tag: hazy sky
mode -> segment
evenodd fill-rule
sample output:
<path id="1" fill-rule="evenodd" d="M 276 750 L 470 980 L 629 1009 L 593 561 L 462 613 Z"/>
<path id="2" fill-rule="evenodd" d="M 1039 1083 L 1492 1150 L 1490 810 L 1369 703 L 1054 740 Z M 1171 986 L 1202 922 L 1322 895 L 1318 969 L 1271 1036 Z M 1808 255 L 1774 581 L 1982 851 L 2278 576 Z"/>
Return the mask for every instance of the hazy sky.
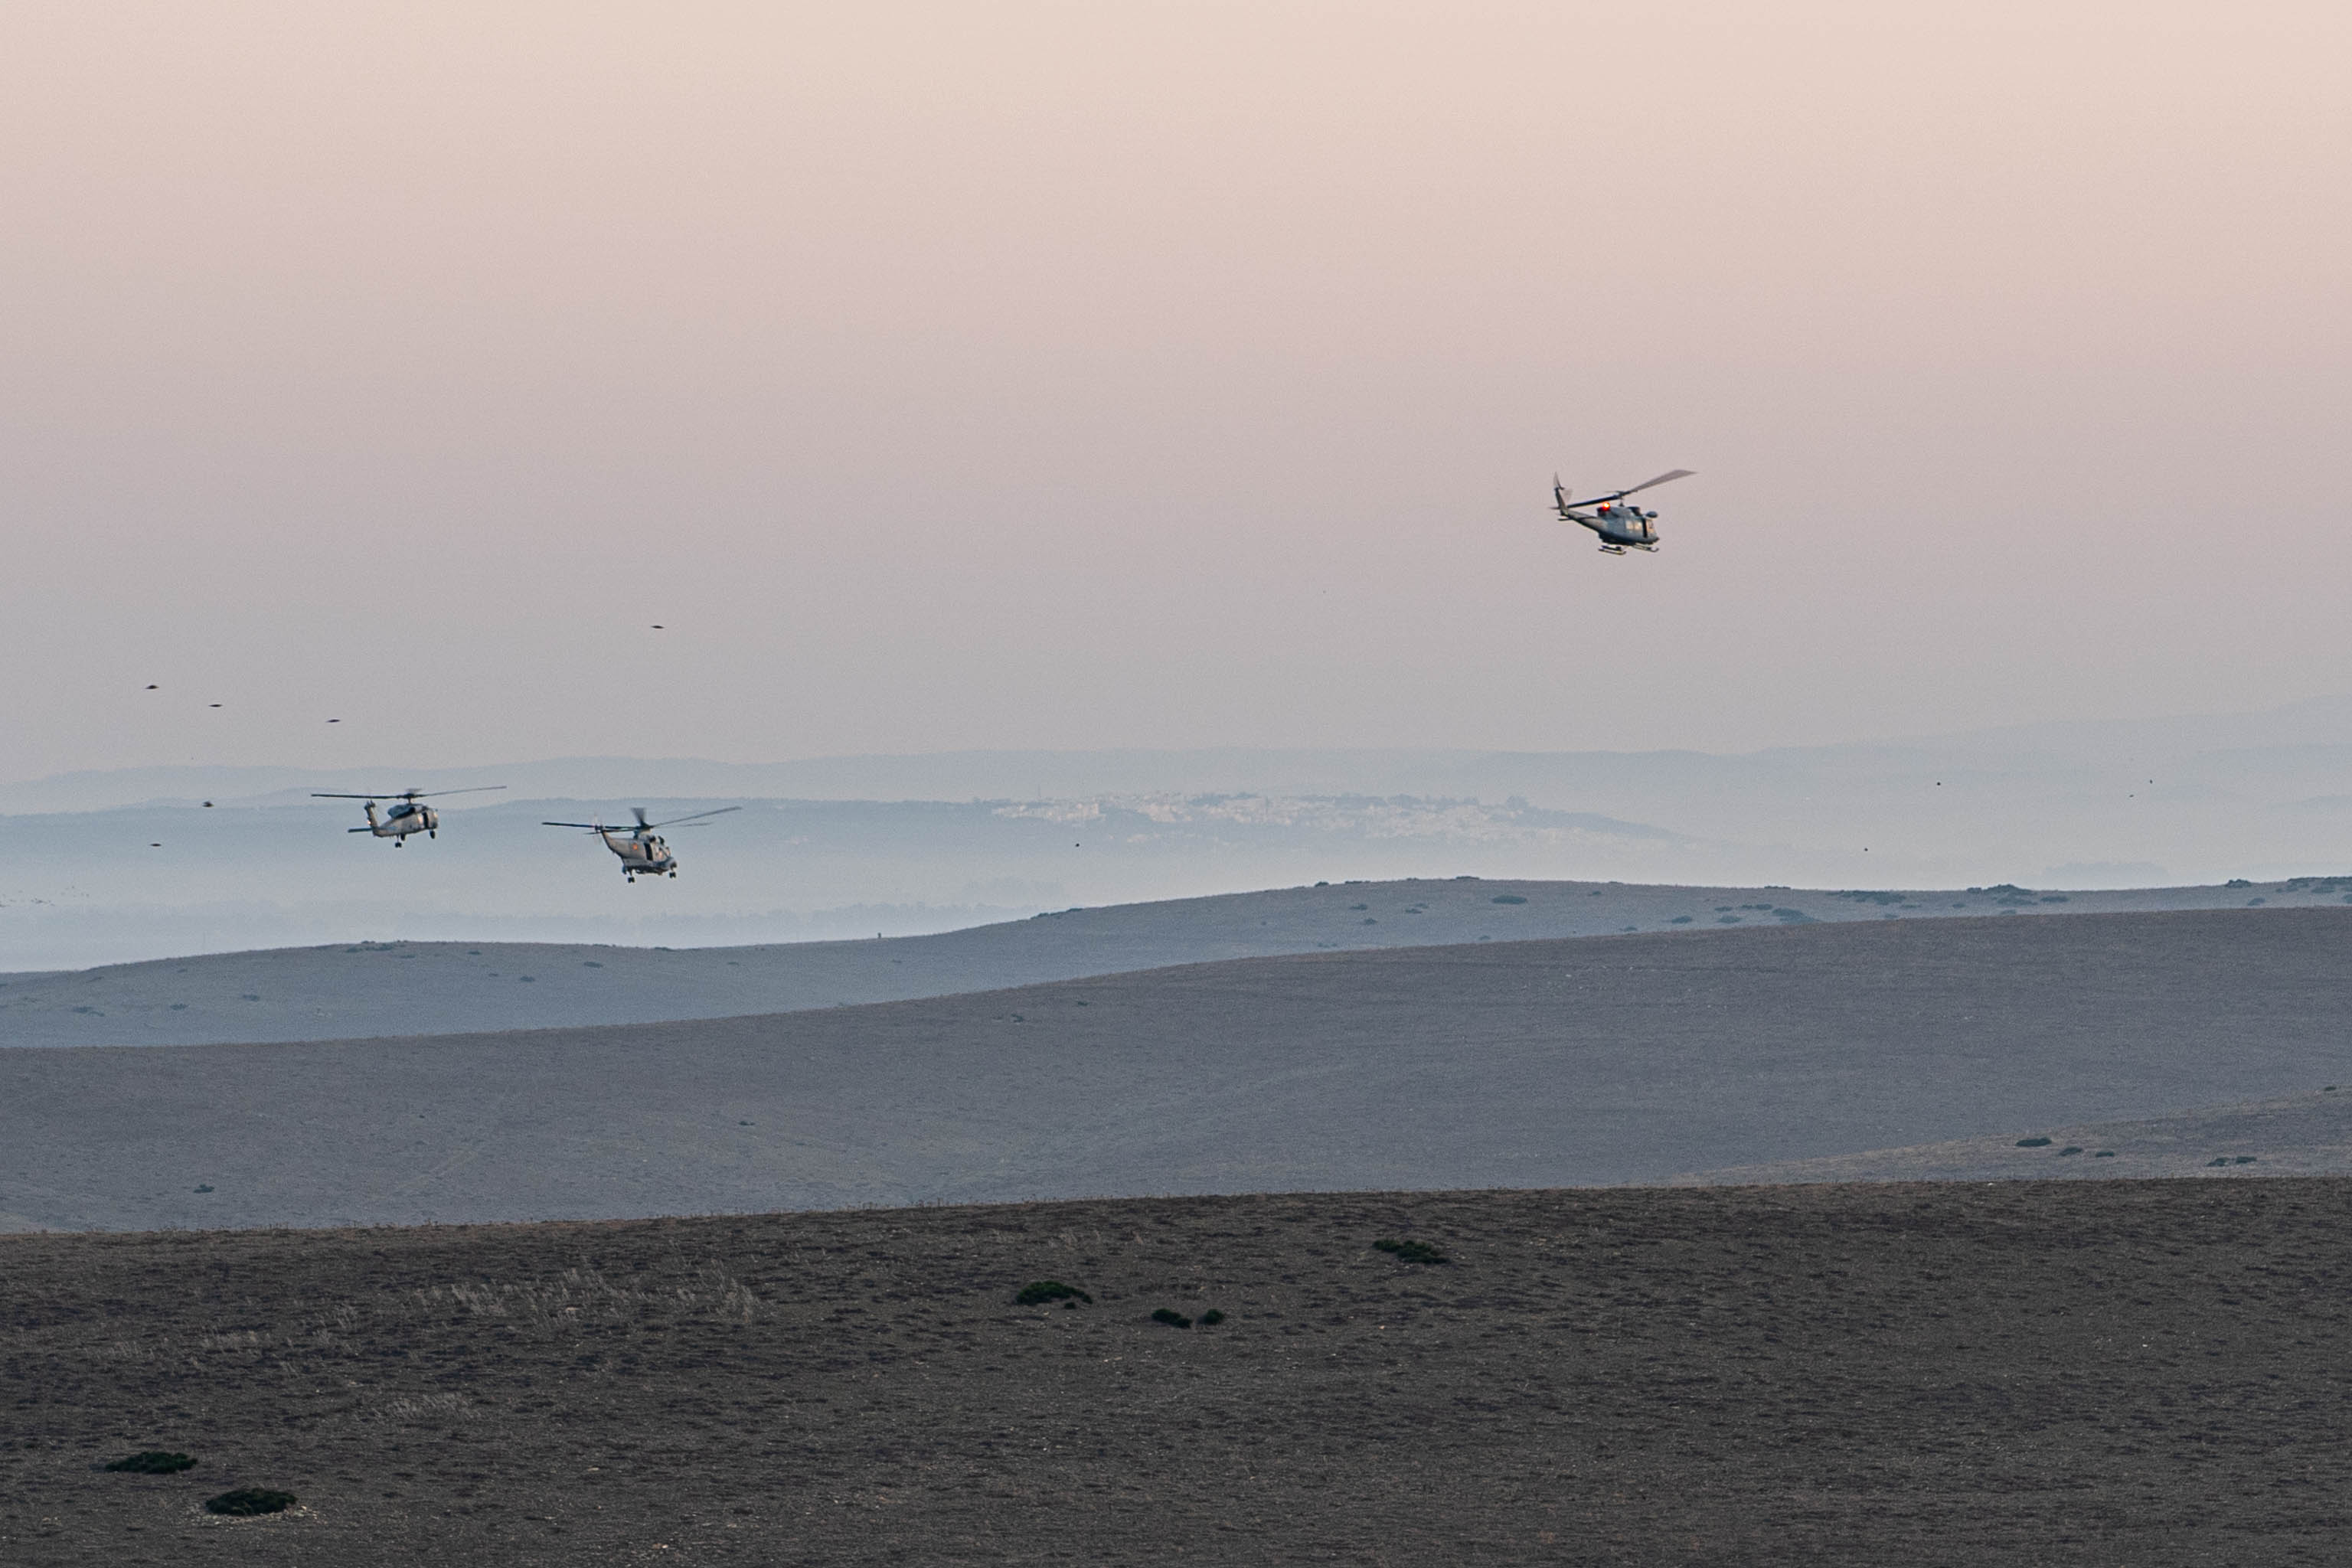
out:
<path id="1" fill-rule="evenodd" d="M 761 760 L 858 751 L 1228 743 L 1734 748 L 2037 719 L 2250 708 L 2352 687 L 2347 391 L 2352 391 L 2352 11 L 2315 4 L 76 4 L 0 7 L 0 776 L 164 761 L 446 764 L 583 752 Z M 1666 549 L 1619 561 L 1545 516 L 1552 470 L 1586 490 L 1679 466 L 1701 475 L 1655 493 Z"/>

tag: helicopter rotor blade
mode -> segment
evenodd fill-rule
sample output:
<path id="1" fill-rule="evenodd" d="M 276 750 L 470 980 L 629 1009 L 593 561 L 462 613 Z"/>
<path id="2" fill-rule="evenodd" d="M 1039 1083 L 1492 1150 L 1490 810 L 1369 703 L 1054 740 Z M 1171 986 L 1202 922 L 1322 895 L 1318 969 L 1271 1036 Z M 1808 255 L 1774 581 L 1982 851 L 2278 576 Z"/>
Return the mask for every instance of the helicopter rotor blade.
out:
<path id="1" fill-rule="evenodd" d="M 639 806 L 633 806 L 631 810 L 635 822 L 638 827 L 643 828 L 649 826 L 648 815 L 645 807 Z"/>
<path id="2" fill-rule="evenodd" d="M 553 826 L 561 827 L 574 828 L 601 833 L 608 830 L 605 826 L 598 823 L 584 824 L 570 822 L 541 822 L 541 826 Z"/>
<path id="3" fill-rule="evenodd" d="M 364 794 L 332 792 L 312 792 L 312 798 L 341 798 L 372 800 L 413 800 L 464 793 L 478 793 L 503 790 L 509 786 L 473 786 L 460 789 L 432 791 L 411 789 L 396 792 L 375 792 Z"/>
<path id="4" fill-rule="evenodd" d="M 1617 496 L 1627 496 L 1685 477 L 1692 477 L 1696 470 L 1675 469 L 1618 492 Z"/>
<path id="5" fill-rule="evenodd" d="M 699 821 L 706 818 L 743 809 L 739 806 L 729 806 L 655 823 L 646 823 L 640 818 L 641 826 L 650 828 L 657 828 L 678 824 Z"/>

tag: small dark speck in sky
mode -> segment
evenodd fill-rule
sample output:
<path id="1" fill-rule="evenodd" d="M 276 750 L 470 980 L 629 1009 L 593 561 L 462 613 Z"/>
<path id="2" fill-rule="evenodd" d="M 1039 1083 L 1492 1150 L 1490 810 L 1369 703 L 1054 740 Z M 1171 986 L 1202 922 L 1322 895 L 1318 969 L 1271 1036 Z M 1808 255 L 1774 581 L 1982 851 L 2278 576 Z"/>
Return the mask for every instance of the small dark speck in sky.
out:
<path id="1" fill-rule="evenodd" d="M 163 847 L 160 842 L 152 842 L 151 847 Z"/>
<path id="2" fill-rule="evenodd" d="M 341 722 L 340 718 L 331 718 L 325 721 L 331 724 Z"/>
<path id="3" fill-rule="evenodd" d="M 151 690 L 159 689 L 159 685 L 152 683 L 149 683 L 144 689 Z"/>
<path id="4" fill-rule="evenodd" d="M 216 709 L 222 708 L 223 704 L 215 702 L 208 704 L 208 708 Z"/>
<path id="5" fill-rule="evenodd" d="M 214 808 L 215 803 L 209 800 L 206 800 L 202 803 L 203 808 Z"/>
<path id="6" fill-rule="evenodd" d="M 664 626 L 660 624 L 653 624 L 649 629 L 667 629 Z"/>

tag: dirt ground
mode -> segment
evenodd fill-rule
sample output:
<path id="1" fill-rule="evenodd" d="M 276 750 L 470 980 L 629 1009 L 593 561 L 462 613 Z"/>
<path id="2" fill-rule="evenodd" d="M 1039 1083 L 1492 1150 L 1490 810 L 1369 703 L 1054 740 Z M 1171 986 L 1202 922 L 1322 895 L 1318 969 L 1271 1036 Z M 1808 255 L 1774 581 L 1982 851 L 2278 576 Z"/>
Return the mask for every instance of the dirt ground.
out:
<path id="1" fill-rule="evenodd" d="M 460 1228 L 0 1237 L 0 1561 L 11 1564 L 1347 1563 L 2334 1564 L 2352 1557 L 2352 1181 L 2287 1179 L 1341 1194 L 1145 1200 Z M 298 1493 L 294 1512 L 242 1522 L 205 1516 L 201 1499 L 248 1484 Z M 167 1479 L 104 1473 L 104 1461 L 153 1447 L 195 1455 L 195 1469 Z M 1091 1304 L 1017 1308 L 1014 1291 L 1041 1278 L 1082 1287 Z M 1424 1242 L 1449 1261 L 1418 1265 L 1373 1247 L 1382 1238 Z M 1151 1321 L 1158 1308 L 1227 1318 L 1181 1330 Z"/>

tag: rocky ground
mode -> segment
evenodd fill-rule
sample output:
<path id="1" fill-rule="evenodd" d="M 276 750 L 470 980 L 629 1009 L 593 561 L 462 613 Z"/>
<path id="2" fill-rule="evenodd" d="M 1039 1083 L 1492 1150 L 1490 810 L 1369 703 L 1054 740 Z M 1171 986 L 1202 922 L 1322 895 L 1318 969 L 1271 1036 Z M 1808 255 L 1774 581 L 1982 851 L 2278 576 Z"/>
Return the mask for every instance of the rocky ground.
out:
<path id="1" fill-rule="evenodd" d="M 0 1238 L 0 1560 L 15 1564 L 1241 1563 L 2334 1564 L 2352 1551 L 2352 1182 L 2292 1179 L 1307 1195 L 1154 1200 L 476 1228 Z M 248 1521 L 212 1518 L 201 1500 L 239 1485 L 293 1492 L 293 1510 Z M 147 1448 L 186 1451 L 198 1464 L 176 1477 L 107 1474 L 105 1462 Z M 1086 1290 L 1091 1301 L 1017 1307 L 1020 1288 L 1050 1278 Z M 1374 1244 L 1417 1241 L 1446 1260 L 1416 1264 Z"/>

